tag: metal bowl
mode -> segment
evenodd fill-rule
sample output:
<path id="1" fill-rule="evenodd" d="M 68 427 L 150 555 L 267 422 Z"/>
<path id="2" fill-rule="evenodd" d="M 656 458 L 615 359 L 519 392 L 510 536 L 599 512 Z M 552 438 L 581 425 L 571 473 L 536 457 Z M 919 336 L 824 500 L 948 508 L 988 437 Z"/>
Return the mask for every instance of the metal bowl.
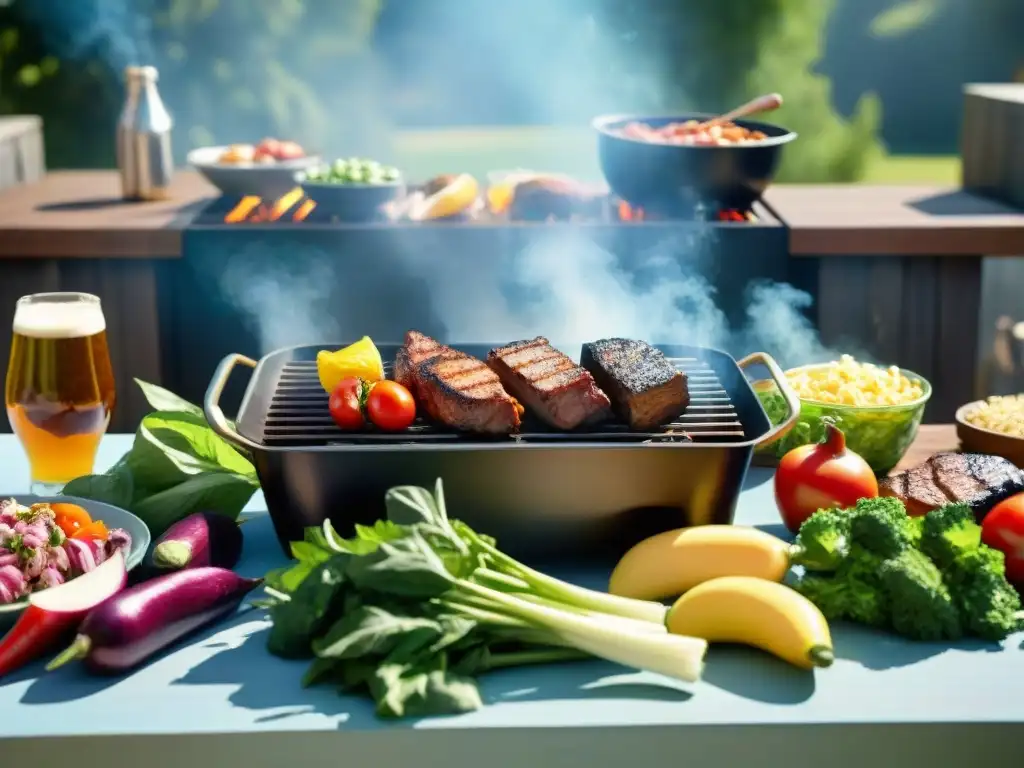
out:
<path id="1" fill-rule="evenodd" d="M 320 164 L 320 157 L 313 155 L 293 160 L 277 161 L 270 163 L 220 163 L 219 158 L 230 148 L 226 146 L 212 146 L 194 149 L 187 155 L 187 161 L 224 195 L 232 197 L 257 196 L 268 199 L 280 197 L 296 187 L 295 173 Z"/>
<path id="2" fill-rule="evenodd" d="M 343 222 L 362 223 L 376 220 L 380 216 L 382 207 L 405 194 L 405 183 L 400 180 L 379 184 L 357 183 L 341 183 L 306 181 L 303 172 L 298 172 L 293 179 L 293 187 L 297 182 L 307 197 L 315 202 L 318 208 L 326 214 Z"/>
<path id="3" fill-rule="evenodd" d="M 705 121 L 715 116 L 710 114 L 685 114 L 668 116 L 624 115 L 607 115 L 596 118 L 592 124 L 598 133 L 599 158 L 603 174 L 612 191 L 632 205 L 654 209 L 679 204 L 705 203 L 723 208 L 747 210 L 759 199 L 770 184 L 778 168 L 783 146 L 796 138 L 797 134 L 779 126 L 752 120 L 735 120 L 736 125 L 766 133 L 767 139 L 744 144 L 703 146 L 654 143 L 624 136 L 620 131 L 630 122 L 640 122 L 655 127 L 691 120 Z"/>

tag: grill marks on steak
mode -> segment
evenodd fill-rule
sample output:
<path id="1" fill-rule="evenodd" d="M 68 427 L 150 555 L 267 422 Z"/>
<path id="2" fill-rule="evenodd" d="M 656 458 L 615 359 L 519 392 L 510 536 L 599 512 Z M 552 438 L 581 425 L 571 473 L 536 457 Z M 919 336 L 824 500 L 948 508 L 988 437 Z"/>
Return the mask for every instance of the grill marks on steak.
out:
<path id="1" fill-rule="evenodd" d="M 487 434 L 509 434 L 518 430 L 522 408 L 504 389 L 496 373 L 481 360 L 453 350 L 454 356 L 439 354 L 421 363 L 415 377 L 416 397 L 431 418 L 456 429 Z"/>
<path id="2" fill-rule="evenodd" d="M 635 431 L 651 431 L 676 418 L 684 411 L 690 400 L 686 376 L 669 363 L 663 353 L 644 341 L 615 338 L 584 344 L 580 364 L 592 374 L 597 384 L 610 398 L 615 412 Z"/>
<path id="3" fill-rule="evenodd" d="M 489 434 L 510 434 L 518 429 L 522 408 L 503 388 L 497 376 L 483 361 L 441 344 L 436 340 L 412 329 L 406 333 L 404 343 L 396 355 L 393 374 L 396 381 L 410 390 L 419 404 L 430 418 L 444 425 L 461 430 Z"/>
<path id="4" fill-rule="evenodd" d="M 537 337 L 530 340 L 518 341 L 490 351 L 487 361 L 507 390 L 541 420 L 554 427 L 566 431 L 605 419 L 611 415 L 610 401 L 607 395 L 598 388 L 591 373 L 573 362 L 567 355 L 553 348 L 545 337 Z"/>
<path id="5" fill-rule="evenodd" d="M 968 504 L 974 511 L 979 520 L 998 503 L 1008 497 L 1024 490 L 1024 473 L 1005 458 L 981 454 L 939 453 L 931 457 L 923 464 L 885 479 L 880 484 L 880 495 L 897 497 L 902 500 L 911 515 L 922 515 L 946 504 L 960 502 Z"/>
<path id="6" fill-rule="evenodd" d="M 450 358 L 462 354 L 415 330 L 411 330 L 406 333 L 403 346 L 397 351 L 393 372 L 394 380 L 408 389 L 415 395 L 417 374 L 421 364 L 436 357 L 445 357 Z"/>

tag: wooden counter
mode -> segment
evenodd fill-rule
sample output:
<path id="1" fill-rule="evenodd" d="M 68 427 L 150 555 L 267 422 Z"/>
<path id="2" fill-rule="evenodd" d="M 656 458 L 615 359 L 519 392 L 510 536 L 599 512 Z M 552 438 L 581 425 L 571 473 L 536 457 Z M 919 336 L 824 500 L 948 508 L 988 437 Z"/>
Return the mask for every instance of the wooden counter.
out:
<path id="1" fill-rule="evenodd" d="M 159 202 L 127 202 L 121 199 L 119 176 L 113 171 L 63 171 L 48 174 L 41 182 L 18 187 L 0 194 L 0 258 L 132 258 L 149 259 L 178 258 L 181 252 L 181 233 L 197 210 L 218 193 L 201 176 L 192 172 L 179 172 L 174 179 L 171 199 Z"/>
<path id="2" fill-rule="evenodd" d="M 960 190 L 925 186 L 832 185 L 778 185 L 768 191 L 765 201 L 790 231 L 790 249 L 793 256 L 864 255 L 905 256 L 955 256 L 961 255 L 1010 256 L 1024 254 L 1024 213 Z M 182 230 L 216 192 L 197 172 L 180 171 L 176 174 L 171 201 L 153 203 L 126 203 L 119 199 L 119 181 L 114 171 L 63 171 L 48 174 L 41 182 L 0 193 L 0 258 L 172 258 L 180 255 Z"/>

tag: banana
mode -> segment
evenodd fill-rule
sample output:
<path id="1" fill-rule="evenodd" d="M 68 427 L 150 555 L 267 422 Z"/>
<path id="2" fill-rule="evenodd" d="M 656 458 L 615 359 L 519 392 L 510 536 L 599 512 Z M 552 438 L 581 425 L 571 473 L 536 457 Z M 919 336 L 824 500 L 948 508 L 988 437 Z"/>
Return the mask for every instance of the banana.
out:
<path id="1" fill-rule="evenodd" d="M 790 566 L 790 545 L 776 537 L 752 527 L 725 525 L 705 525 L 664 532 L 640 542 L 624 555 L 612 573 L 608 591 L 614 595 L 646 600 L 673 598 L 708 580 L 725 576 L 750 576 L 777 582 L 781 582 Z"/>
<path id="2" fill-rule="evenodd" d="M 697 586 L 679 598 L 667 614 L 666 625 L 670 633 L 700 638 L 710 642 L 737 643 L 759 648 L 803 669 L 830 666 L 835 658 L 828 623 L 818 608 L 799 593 L 779 583 L 743 576 L 715 578 Z"/>

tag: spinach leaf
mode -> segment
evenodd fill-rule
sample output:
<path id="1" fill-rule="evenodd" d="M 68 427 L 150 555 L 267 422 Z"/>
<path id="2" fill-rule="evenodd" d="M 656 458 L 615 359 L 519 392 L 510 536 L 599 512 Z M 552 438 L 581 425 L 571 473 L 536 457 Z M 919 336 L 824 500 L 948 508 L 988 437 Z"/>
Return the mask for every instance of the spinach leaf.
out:
<path id="1" fill-rule="evenodd" d="M 371 542 L 378 545 L 382 543 L 396 540 L 406 535 L 408 529 L 389 520 L 382 519 L 375 522 L 374 526 L 355 525 L 356 536 L 360 541 Z"/>
<path id="2" fill-rule="evenodd" d="M 251 498 L 258 485 L 246 477 L 232 473 L 216 472 L 195 475 L 180 483 L 134 503 L 132 511 L 146 522 L 154 536 L 158 536 L 174 523 L 197 511 L 211 510 L 235 519 Z"/>
<path id="3" fill-rule="evenodd" d="M 356 526 L 356 536 L 348 539 L 341 537 L 328 520 L 321 529 L 307 529 L 306 536 L 307 540 L 312 537 L 318 541 L 322 541 L 326 547 L 334 551 L 340 551 L 356 555 L 364 555 L 373 553 L 377 550 L 381 542 L 400 538 L 408 532 L 407 528 L 392 524 L 387 521 L 378 521 L 378 525 L 383 522 L 387 527 L 376 527 Z"/>
<path id="4" fill-rule="evenodd" d="M 150 406 L 156 411 L 169 411 L 190 413 L 204 418 L 204 413 L 201 407 L 192 403 L 162 387 L 142 381 L 136 378 L 134 380 L 139 387 Z"/>
<path id="5" fill-rule="evenodd" d="M 426 617 L 395 614 L 379 606 L 366 605 L 348 613 L 336 622 L 323 638 L 314 641 L 313 648 L 317 656 L 332 658 L 357 658 L 369 655 L 383 657 L 392 653 L 400 644 L 403 648 L 402 656 L 408 656 L 417 651 L 429 646 L 444 635 L 444 629 L 438 622 Z"/>
<path id="6" fill-rule="evenodd" d="M 300 562 L 291 566 L 274 569 L 266 574 L 264 580 L 265 586 L 287 594 L 294 592 L 299 586 L 312 572 L 317 564 Z"/>
<path id="7" fill-rule="evenodd" d="M 292 542 L 290 546 L 292 556 L 301 563 L 315 565 L 326 561 L 331 558 L 332 554 L 331 550 L 323 548 L 307 541 L 301 542 Z"/>
<path id="8" fill-rule="evenodd" d="M 230 472 L 256 480 L 255 467 L 227 442 L 211 430 L 202 416 L 181 412 L 158 412 L 146 416 L 139 427 L 128 460 L 136 479 L 140 485 L 157 492 L 172 486 L 191 476 L 206 472 Z"/>
<path id="9" fill-rule="evenodd" d="M 286 658 L 304 658 L 310 656 L 312 640 L 321 633 L 326 623 L 330 621 L 333 608 L 344 600 L 345 573 L 348 557 L 344 555 L 337 555 L 316 566 L 291 595 L 291 600 L 273 606 L 270 611 L 273 622 L 268 638 L 268 649 L 271 653 Z"/>
<path id="10" fill-rule="evenodd" d="M 478 688 L 473 680 L 455 674 L 445 669 L 446 659 L 443 653 L 411 665 L 391 663 L 381 664 L 368 682 L 370 691 L 377 704 L 376 711 L 379 716 L 393 718 L 453 714 L 458 714 L 475 710 L 483 706 Z"/>
<path id="11" fill-rule="evenodd" d="M 418 525 L 425 534 L 444 541 L 450 550 L 460 554 L 468 554 L 468 547 L 454 529 L 447 517 L 440 478 L 436 490 L 433 494 L 425 488 L 413 486 L 402 486 L 390 489 L 385 496 L 385 504 L 389 521 L 402 525 Z"/>
<path id="12" fill-rule="evenodd" d="M 382 543 L 374 553 L 354 557 L 348 562 L 347 577 L 359 588 L 409 598 L 427 599 L 439 596 L 450 588 L 452 579 L 443 562 L 421 535 L 418 529 L 414 528 L 404 538 Z"/>
<path id="13" fill-rule="evenodd" d="M 68 482 L 61 491 L 62 495 L 73 496 L 105 503 L 127 509 L 131 507 L 135 490 L 133 475 L 126 461 L 122 459 L 104 474 L 87 475 Z"/>

